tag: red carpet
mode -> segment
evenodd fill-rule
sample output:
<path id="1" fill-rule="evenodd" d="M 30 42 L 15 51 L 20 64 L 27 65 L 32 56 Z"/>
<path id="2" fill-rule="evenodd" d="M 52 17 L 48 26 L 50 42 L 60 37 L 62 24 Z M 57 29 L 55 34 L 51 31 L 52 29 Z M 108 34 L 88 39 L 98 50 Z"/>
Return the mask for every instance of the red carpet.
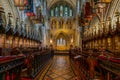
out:
<path id="1" fill-rule="evenodd" d="M 33 79 L 27 78 L 23 78 L 20 80 L 31 80 Z"/>

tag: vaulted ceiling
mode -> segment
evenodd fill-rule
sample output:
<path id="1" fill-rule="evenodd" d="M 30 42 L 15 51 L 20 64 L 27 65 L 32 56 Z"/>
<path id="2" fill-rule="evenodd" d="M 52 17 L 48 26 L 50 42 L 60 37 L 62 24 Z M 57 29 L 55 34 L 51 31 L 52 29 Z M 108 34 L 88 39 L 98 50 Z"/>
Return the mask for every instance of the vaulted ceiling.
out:
<path id="1" fill-rule="evenodd" d="M 69 3 L 70 5 L 71 3 L 71 7 L 72 5 L 74 9 L 76 6 L 77 0 L 47 0 L 47 7 L 49 8 L 56 3 L 60 1 L 65 1 Z"/>

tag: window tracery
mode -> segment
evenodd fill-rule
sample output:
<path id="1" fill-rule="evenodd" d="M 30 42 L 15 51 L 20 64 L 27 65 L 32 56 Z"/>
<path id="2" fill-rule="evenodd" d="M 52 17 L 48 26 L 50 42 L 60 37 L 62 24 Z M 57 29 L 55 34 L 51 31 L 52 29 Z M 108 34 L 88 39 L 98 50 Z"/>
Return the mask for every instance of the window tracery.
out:
<path id="1" fill-rule="evenodd" d="M 53 16 L 51 17 L 56 16 L 62 16 L 60 17 L 67 16 L 65 17 L 69 16 L 73 16 L 73 10 L 70 5 L 66 4 L 57 4 L 50 9 L 50 16 Z"/>

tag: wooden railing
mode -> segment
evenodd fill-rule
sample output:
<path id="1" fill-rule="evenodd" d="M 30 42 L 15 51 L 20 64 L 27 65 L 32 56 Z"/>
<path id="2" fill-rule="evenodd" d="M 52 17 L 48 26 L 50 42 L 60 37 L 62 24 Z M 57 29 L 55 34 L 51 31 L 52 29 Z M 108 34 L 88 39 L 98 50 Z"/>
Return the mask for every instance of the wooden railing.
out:
<path id="1" fill-rule="evenodd" d="M 48 49 L 41 51 L 40 51 L 36 49 L 26 50 L 26 52 L 24 49 L 23 54 L 25 55 L 21 56 L 16 55 L 10 56 L 6 56 L 6 57 L 4 56 L 0 57 L 0 80 L 20 80 L 25 77 L 28 79 L 34 80 L 34 77 L 35 79 L 37 75 L 42 72 L 42 71 L 50 61 L 53 57 L 53 51 Z M 24 70 L 22 69 L 25 69 L 25 73 L 24 73 L 26 76 L 21 75 Z M 14 79 L 11 78 L 15 77 L 14 78 Z"/>
<path id="2" fill-rule="evenodd" d="M 50 52 L 52 51 L 47 50 L 49 51 L 45 51 L 41 54 L 36 54 L 35 53 L 34 58 L 32 62 L 32 73 L 31 74 L 33 79 L 42 71 L 49 62 L 53 57 L 53 53 Z"/>
<path id="3" fill-rule="evenodd" d="M 117 75 L 120 75 L 120 63 L 115 62 L 110 60 L 111 59 L 104 59 L 98 58 L 98 62 L 100 66 L 104 69 Z M 119 62 L 120 62 L 120 59 L 116 60 Z"/>
<path id="4" fill-rule="evenodd" d="M 88 56 L 84 54 L 80 53 L 82 52 L 71 50 L 70 53 L 70 57 L 72 66 L 74 71 L 77 76 L 78 80 L 89 80 L 90 78 L 89 70 L 89 66 L 87 62 L 87 58 Z"/>

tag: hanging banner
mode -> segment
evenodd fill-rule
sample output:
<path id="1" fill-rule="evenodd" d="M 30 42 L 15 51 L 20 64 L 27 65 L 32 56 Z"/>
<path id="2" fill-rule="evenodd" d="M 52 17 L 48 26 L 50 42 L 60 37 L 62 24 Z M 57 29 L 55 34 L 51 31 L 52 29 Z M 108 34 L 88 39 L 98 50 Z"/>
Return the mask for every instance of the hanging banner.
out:
<path id="1" fill-rule="evenodd" d="M 34 11 L 33 4 L 33 0 L 28 0 L 28 4 L 25 10 L 26 15 L 30 17 L 33 16 L 35 16 Z"/>
<path id="2" fill-rule="evenodd" d="M 32 17 L 36 15 L 32 12 L 27 12 L 26 15 L 30 17 Z"/>
<path id="3" fill-rule="evenodd" d="M 90 2 L 86 2 L 85 11 L 85 16 L 86 16 L 90 15 L 91 11 L 90 13 Z"/>

